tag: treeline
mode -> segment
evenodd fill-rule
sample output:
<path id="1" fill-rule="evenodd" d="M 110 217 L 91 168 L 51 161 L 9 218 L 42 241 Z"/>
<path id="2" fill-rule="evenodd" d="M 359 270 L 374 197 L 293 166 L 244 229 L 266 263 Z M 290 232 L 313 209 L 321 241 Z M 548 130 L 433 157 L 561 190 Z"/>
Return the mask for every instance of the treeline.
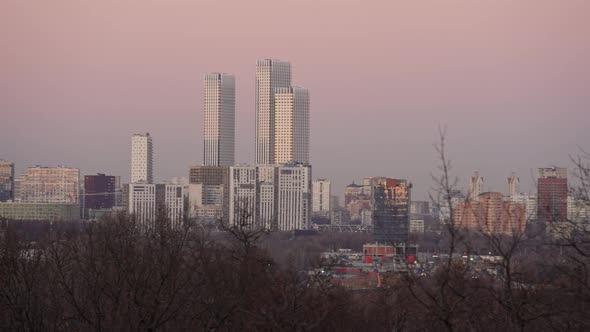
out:
<path id="1" fill-rule="evenodd" d="M 287 331 L 379 329 L 387 324 L 355 306 L 355 294 L 326 282 L 312 279 L 305 273 L 289 266 L 279 266 L 271 258 L 268 251 L 260 246 L 260 238 L 264 233 L 241 229 L 230 229 L 225 237 L 213 236 L 196 226 L 178 230 L 168 228 L 166 220 L 159 220 L 154 228 L 146 230 L 129 217 L 121 215 L 115 218 L 79 227 L 66 227 L 64 231 L 48 231 L 46 238 L 34 243 L 19 240 L 9 225 L 5 230 L 0 252 L 0 331 L 128 331 L 283 330 Z"/>
<path id="2" fill-rule="evenodd" d="M 68 227 L 48 232 L 46 237 L 33 245 L 18 238 L 8 225 L 0 250 L 0 331 L 330 331 L 504 331 L 588 330 L 590 326 L 590 273 L 587 246 L 581 241 L 576 248 L 563 242 L 558 255 L 522 255 L 528 242 L 522 237 L 487 237 L 488 242 L 502 259 L 496 263 L 497 276 L 480 275 L 476 279 L 469 265 L 456 260 L 443 261 L 432 275 L 425 277 L 411 273 L 384 276 L 381 289 L 349 290 L 334 284 L 320 275 L 309 275 L 298 267 L 296 260 L 287 258 L 279 265 L 269 251 L 280 251 L 276 244 L 290 240 L 268 238 L 265 232 L 237 227 L 228 229 L 224 236 L 213 236 L 197 226 L 178 230 L 167 228 L 165 219 L 159 220 L 154 228 L 146 231 L 126 215 L 80 227 Z M 463 234 L 456 233 L 447 240 L 451 244 L 467 243 Z M 296 257 L 297 246 L 282 248 Z M 309 246 L 315 251 L 319 240 L 310 240 Z"/>

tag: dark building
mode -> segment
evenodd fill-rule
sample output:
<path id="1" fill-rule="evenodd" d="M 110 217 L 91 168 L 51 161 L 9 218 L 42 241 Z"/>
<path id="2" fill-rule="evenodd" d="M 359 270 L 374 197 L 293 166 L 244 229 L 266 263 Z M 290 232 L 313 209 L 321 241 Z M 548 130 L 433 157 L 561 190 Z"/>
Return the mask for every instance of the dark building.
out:
<path id="1" fill-rule="evenodd" d="M 194 166 L 190 167 L 189 180 L 191 184 L 216 185 L 220 185 L 229 183 L 229 167 L 215 166 Z"/>
<path id="2" fill-rule="evenodd" d="M 223 208 L 223 220 L 228 220 L 229 216 L 229 167 L 219 166 L 191 166 L 189 174 L 189 180 L 190 184 L 202 184 L 202 205 L 221 205 Z"/>
<path id="3" fill-rule="evenodd" d="M 543 223 L 554 222 L 563 222 L 567 220 L 567 198 L 568 194 L 567 169 L 565 168 L 549 167 L 551 168 L 539 168 L 539 173 L 537 181 L 537 217 L 538 221 Z"/>
<path id="4" fill-rule="evenodd" d="M 409 219 L 410 195 L 411 184 L 404 180 L 381 177 L 376 177 L 371 180 L 372 192 L 372 214 L 373 220 L 375 241 L 384 244 L 398 244 L 407 242 L 408 237 Z"/>
<path id="5" fill-rule="evenodd" d="M 117 205 L 117 197 L 119 186 L 119 176 L 110 176 L 100 173 L 96 175 L 86 175 L 84 178 L 84 208 L 87 210 L 111 209 Z"/>
<path id="6" fill-rule="evenodd" d="M 14 199 L 14 164 L 8 161 L 0 160 L 0 202 L 10 201 Z"/>

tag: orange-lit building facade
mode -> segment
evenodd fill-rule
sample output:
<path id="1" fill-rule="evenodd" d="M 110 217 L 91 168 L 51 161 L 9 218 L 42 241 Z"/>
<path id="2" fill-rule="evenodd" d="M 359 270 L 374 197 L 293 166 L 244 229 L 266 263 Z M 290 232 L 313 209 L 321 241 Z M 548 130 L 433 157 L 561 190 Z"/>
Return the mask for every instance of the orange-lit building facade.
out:
<path id="1" fill-rule="evenodd" d="M 506 201 L 504 201 L 504 197 L 501 193 L 495 192 L 486 192 L 478 196 L 478 201 L 468 201 L 461 203 L 454 208 L 454 217 L 456 226 L 478 231 L 489 234 L 502 234 L 524 233 L 526 225 L 526 210 L 523 204 Z"/>

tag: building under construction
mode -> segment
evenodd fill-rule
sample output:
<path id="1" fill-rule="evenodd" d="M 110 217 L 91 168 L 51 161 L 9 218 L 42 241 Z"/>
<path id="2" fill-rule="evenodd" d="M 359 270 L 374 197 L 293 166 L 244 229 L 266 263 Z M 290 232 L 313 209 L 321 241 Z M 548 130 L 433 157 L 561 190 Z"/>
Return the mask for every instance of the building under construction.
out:
<path id="1" fill-rule="evenodd" d="M 375 241 L 385 244 L 390 244 L 399 245 L 407 242 L 408 236 L 409 218 L 410 196 L 411 183 L 405 180 L 380 177 L 376 177 L 371 179 L 372 197 L 372 216 L 373 220 Z"/>

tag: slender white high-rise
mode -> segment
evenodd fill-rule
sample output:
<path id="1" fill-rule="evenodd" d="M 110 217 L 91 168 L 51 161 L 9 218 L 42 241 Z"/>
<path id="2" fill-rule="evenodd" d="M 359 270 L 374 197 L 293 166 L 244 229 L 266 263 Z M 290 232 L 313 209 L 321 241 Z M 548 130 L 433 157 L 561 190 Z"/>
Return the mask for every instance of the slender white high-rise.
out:
<path id="1" fill-rule="evenodd" d="M 479 199 L 479 195 L 483 193 L 484 179 L 484 178 L 480 176 L 478 171 L 475 171 L 473 176 L 471 178 L 469 197 L 470 200 L 476 201 Z"/>
<path id="2" fill-rule="evenodd" d="M 310 120 L 309 93 L 307 89 L 299 87 L 285 87 L 275 89 L 275 122 L 274 163 L 286 163 L 291 162 L 309 164 L 310 124 Z"/>
<path id="3" fill-rule="evenodd" d="M 330 205 L 331 201 L 331 182 L 325 179 L 317 179 L 312 181 L 312 212 L 316 214 L 323 214 L 329 216 L 331 209 Z"/>
<path id="4" fill-rule="evenodd" d="M 153 150 L 152 139 L 148 132 L 145 134 L 134 134 L 132 137 L 131 174 L 131 183 L 153 183 Z"/>
<path id="5" fill-rule="evenodd" d="M 507 178 L 508 186 L 508 196 L 513 196 L 519 193 L 520 191 L 520 181 L 518 176 L 513 172 L 511 176 Z"/>
<path id="6" fill-rule="evenodd" d="M 235 147 L 235 76 L 223 73 L 208 73 L 203 75 L 204 99 L 204 166 L 232 166 L 234 163 Z"/>
<path id="7" fill-rule="evenodd" d="M 275 150 L 275 89 L 283 87 L 287 87 L 291 86 L 291 66 L 289 62 L 269 59 L 257 60 L 256 77 L 256 164 L 272 164 L 276 163 L 274 154 Z"/>

